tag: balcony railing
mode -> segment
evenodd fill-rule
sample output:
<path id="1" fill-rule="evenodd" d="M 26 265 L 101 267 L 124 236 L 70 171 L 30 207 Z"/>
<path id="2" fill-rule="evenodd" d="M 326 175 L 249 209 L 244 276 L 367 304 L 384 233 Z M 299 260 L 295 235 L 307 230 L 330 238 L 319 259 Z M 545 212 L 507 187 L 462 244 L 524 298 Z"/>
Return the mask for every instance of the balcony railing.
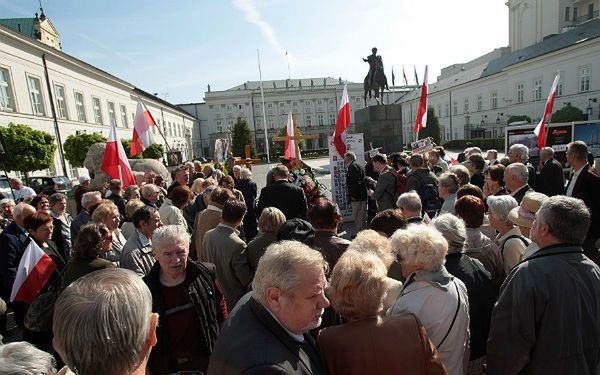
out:
<path id="1" fill-rule="evenodd" d="M 578 17 L 573 20 L 573 25 L 577 25 L 599 17 L 600 15 L 600 10 L 596 10 L 596 11 Z"/>

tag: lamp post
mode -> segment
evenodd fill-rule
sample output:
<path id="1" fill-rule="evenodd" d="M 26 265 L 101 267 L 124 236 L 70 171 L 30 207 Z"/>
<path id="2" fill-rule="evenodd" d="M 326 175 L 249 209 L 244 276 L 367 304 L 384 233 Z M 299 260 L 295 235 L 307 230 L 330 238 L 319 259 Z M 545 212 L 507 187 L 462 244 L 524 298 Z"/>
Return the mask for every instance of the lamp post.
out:
<path id="1" fill-rule="evenodd" d="M 589 99 L 588 100 L 588 106 L 586 110 L 586 113 L 588 117 L 588 120 L 590 120 L 592 116 L 593 112 L 593 108 L 591 103 L 595 103 L 597 102 L 597 98 L 591 98 Z"/>
<path id="2" fill-rule="evenodd" d="M 483 129 L 483 138 L 485 138 L 485 126 L 486 124 L 485 120 L 487 119 L 487 115 L 482 115 L 480 124 L 480 128 Z"/>

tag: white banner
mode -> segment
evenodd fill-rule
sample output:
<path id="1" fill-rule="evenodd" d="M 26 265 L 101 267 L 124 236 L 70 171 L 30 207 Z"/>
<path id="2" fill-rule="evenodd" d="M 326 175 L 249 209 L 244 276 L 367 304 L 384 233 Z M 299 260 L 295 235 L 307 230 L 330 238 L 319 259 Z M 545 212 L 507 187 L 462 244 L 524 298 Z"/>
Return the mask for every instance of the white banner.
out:
<path id="1" fill-rule="evenodd" d="M 352 212 L 352 208 L 349 202 L 348 191 L 346 184 L 346 170 L 343 159 L 343 155 L 339 155 L 333 141 L 333 136 L 328 137 L 329 152 L 330 170 L 332 182 L 331 184 L 332 198 L 338 205 L 344 220 L 349 222 Z M 357 160 L 361 165 L 365 166 L 363 133 L 358 134 L 346 134 L 346 143 L 347 151 L 351 151 L 356 154 Z"/>

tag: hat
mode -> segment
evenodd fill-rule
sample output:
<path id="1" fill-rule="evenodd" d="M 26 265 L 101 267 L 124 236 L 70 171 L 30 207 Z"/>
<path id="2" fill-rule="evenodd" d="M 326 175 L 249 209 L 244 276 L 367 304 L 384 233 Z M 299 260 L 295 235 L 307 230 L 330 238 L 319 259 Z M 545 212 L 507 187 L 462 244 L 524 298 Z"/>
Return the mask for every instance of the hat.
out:
<path id="1" fill-rule="evenodd" d="M 519 226 L 531 228 L 536 217 L 536 214 L 544 202 L 549 197 L 544 194 L 536 192 L 530 192 L 525 195 L 520 205 L 510 211 L 508 217 L 510 221 Z"/>
<path id="2" fill-rule="evenodd" d="M 79 184 L 82 184 L 91 180 L 89 176 L 80 176 L 78 180 L 79 180 Z"/>
<path id="3" fill-rule="evenodd" d="M 277 237 L 278 241 L 285 240 L 293 240 L 297 241 L 302 242 L 312 247 L 315 237 L 315 231 L 313 227 L 310 223 L 305 220 L 297 218 L 295 218 L 286 221 L 280 228 L 278 232 Z"/>

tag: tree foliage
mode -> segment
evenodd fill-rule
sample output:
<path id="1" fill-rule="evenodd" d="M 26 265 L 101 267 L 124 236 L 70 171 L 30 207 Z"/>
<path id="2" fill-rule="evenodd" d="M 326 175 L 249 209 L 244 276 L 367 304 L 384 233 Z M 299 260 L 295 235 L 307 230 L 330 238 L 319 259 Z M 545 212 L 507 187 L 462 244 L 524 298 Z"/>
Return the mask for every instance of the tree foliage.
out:
<path id="1" fill-rule="evenodd" d="M 57 147 L 54 136 L 42 131 L 33 129 L 29 125 L 9 123 L 7 127 L 0 128 L 10 159 L 4 163 L 8 170 L 24 172 L 25 173 L 48 168 L 54 164 L 54 157 Z"/>
<path id="2" fill-rule="evenodd" d="M 93 144 L 106 142 L 106 138 L 100 134 L 92 133 L 84 133 L 77 135 L 70 135 L 65 141 L 63 146 L 65 158 L 69 161 L 70 165 L 74 167 L 82 167 L 86 156 L 89 149 Z"/>
<path id="3" fill-rule="evenodd" d="M 232 133 L 232 151 L 234 156 L 237 157 L 245 158 L 245 146 L 250 144 L 251 150 L 251 155 L 255 155 L 255 148 L 252 141 L 252 133 L 245 120 L 238 117 L 236 122 L 233 126 Z"/>
<path id="4" fill-rule="evenodd" d="M 157 143 L 151 145 L 147 148 L 140 154 L 139 154 L 134 157 L 131 156 L 130 151 L 132 140 L 123 138 L 122 137 L 121 142 L 125 152 L 128 159 L 159 159 L 164 156 L 164 148 L 162 144 L 155 144 Z"/>
<path id="5" fill-rule="evenodd" d="M 526 121 L 527 123 L 531 123 L 531 119 L 529 116 L 523 115 L 513 115 L 512 117 L 511 115 L 507 121 L 507 124 L 510 124 L 516 122 Z"/>
<path id="6" fill-rule="evenodd" d="M 270 152 L 273 154 L 284 154 L 284 149 L 285 143 L 281 141 L 275 142 L 271 141 Z M 276 137 L 285 137 L 286 135 L 287 130 L 287 126 L 286 126 L 279 129 L 276 134 Z M 304 148 L 304 140 L 301 140 L 298 145 L 301 152 Z M 303 134 L 299 128 L 297 128 L 298 135 L 302 135 Z"/>
<path id="7" fill-rule="evenodd" d="M 582 112 L 579 108 L 571 106 L 572 105 L 567 105 L 553 113 L 551 119 L 551 123 L 559 123 L 577 121 L 583 121 L 587 120 L 587 115 Z"/>
<path id="8" fill-rule="evenodd" d="M 440 131 L 440 127 L 439 120 L 435 113 L 435 110 L 430 106 L 427 111 L 427 120 L 426 127 L 422 128 L 419 132 L 419 138 L 422 139 L 428 137 L 432 138 L 436 144 L 440 144 L 440 138 L 441 140 Z"/>

